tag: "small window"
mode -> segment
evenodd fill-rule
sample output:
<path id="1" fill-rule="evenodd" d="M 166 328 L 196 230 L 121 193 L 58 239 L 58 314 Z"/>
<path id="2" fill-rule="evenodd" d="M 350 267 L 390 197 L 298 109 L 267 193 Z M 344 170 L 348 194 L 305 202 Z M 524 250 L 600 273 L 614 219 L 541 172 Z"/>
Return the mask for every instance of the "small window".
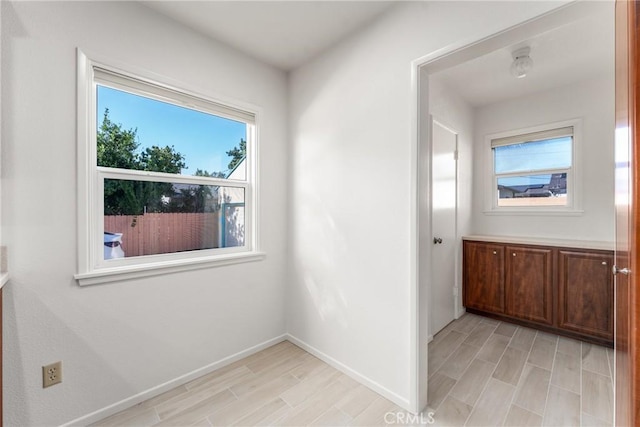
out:
<path id="1" fill-rule="evenodd" d="M 493 169 L 492 189 L 494 209 L 509 208 L 571 208 L 573 199 L 574 153 L 574 125 L 521 134 L 516 134 L 490 139 Z"/>
<path id="2" fill-rule="evenodd" d="M 135 271 L 137 275 L 159 274 L 176 266 L 212 264 L 221 260 L 228 264 L 232 259 L 255 253 L 255 186 L 253 169 L 255 162 L 255 114 L 153 81 L 120 72 L 79 57 L 87 63 L 83 69 L 87 75 L 84 82 L 86 109 L 79 105 L 79 115 L 86 111 L 83 138 L 79 136 L 80 179 L 86 176 L 87 186 L 79 189 L 79 203 L 84 200 L 89 209 L 81 209 L 80 234 L 80 273 L 76 276 L 81 282 L 106 281 L 95 277 Z"/>

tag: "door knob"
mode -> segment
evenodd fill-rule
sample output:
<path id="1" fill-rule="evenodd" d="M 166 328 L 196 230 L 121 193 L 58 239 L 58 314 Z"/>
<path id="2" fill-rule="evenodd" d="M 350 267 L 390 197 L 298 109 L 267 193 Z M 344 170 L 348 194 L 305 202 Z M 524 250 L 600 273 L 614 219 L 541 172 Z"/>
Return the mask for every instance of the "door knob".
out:
<path id="1" fill-rule="evenodd" d="M 631 273 L 631 270 L 627 268 L 625 268 L 619 269 L 615 264 L 612 268 L 613 274 L 615 275 L 619 273 L 621 274 L 628 275 Z"/>
<path id="2" fill-rule="evenodd" d="M 438 238 L 434 237 L 433 239 L 433 243 L 436 244 L 442 244 L 443 241 L 442 238 Z"/>

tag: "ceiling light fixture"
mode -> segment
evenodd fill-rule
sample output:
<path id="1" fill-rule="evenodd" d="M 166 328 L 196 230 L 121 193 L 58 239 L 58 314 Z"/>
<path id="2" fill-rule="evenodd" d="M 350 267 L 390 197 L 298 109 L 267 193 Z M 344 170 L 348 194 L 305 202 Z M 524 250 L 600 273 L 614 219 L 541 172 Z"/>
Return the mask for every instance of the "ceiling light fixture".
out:
<path id="1" fill-rule="evenodd" d="M 512 52 L 512 56 L 514 60 L 512 64 L 510 69 L 513 76 L 517 78 L 522 78 L 526 76 L 533 66 L 533 62 L 529 55 L 530 51 L 530 47 L 523 47 Z"/>

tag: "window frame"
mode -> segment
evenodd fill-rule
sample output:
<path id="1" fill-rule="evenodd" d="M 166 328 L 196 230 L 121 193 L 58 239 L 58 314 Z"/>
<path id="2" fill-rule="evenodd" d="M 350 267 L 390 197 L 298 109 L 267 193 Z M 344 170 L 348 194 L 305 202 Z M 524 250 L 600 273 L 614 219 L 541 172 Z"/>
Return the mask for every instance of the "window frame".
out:
<path id="1" fill-rule="evenodd" d="M 580 152 L 582 137 L 582 121 L 580 118 L 550 123 L 537 126 L 494 133 L 485 136 L 485 209 L 484 214 L 497 215 L 582 215 L 582 211 Z M 570 168 L 565 168 L 532 170 L 495 174 L 495 160 L 492 142 L 497 139 L 510 138 L 517 138 L 528 134 L 551 131 L 568 127 L 573 127 L 572 156 L 572 163 Z M 531 206 L 498 206 L 498 200 L 499 192 L 497 183 L 499 178 L 512 176 L 538 175 L 567 172 L 567 204 L 562 206 L 551 205 Z"/>
<path id="2" fill-rule="evenodd" d="M 78 271 L 74 276 L 80 286 L 125 280 L 182 271 L 220 266 L 264 259 L 265 255 L 259 248 L 258 205 L 258 126 L 260 108 L 230 100 L 210 97 L 181 83 L 155 74 L 111 61 L 98 61 L 94 55 L 90 58 L 78 48 L 77 53 L 77 187 L 78 217 Z M 247 123 L 247 135 L 246 176 L 244 180 L 194 176 L 103 167 L 97 166 L 97 89 L 98 85 L 108 87 L 229 119 Z M 208 249 L 133 257 L 111 260 L 103 260 L 104 205 L 103 188 L 105 179 L 123 179 L 243 188 L 245 196 L 244 202 L 245 236 L 244 246 Z M 114 79 L 102 79 L 110 74 Z"/>

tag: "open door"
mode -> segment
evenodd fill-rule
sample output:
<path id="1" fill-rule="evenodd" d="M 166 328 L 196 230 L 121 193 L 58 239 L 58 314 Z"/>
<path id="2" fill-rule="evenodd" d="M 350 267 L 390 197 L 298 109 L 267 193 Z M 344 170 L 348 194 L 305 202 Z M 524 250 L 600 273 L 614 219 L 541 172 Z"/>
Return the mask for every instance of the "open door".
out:
<path id="1" fill-rule="evenodd" d="M 430 310 L 429 335 L 433 336 L 455 319 L 456 303 L 457 294 L 453 291 L 456 287 L 456 250 L 459 243 L 457 239 L 457 152 L 458 134 L 432 118 L 431 123 L 432 138 L 431 143 L 432 158 L 431 179 L 431 213 L 433 246 L 431 253 L 432 259 L 431 263 Z"/>
<path id="2" fill-rule="evenodd" d="M 637 205 L 640 200 L 640 133 L 638 115 L 640 108 L 637 104 L 640 100 L 637 70 L 640 58 L 638 42 L 638 8 L 635 1 L 618 0 L 616 4 L 616 120 L 615 153 L 616 256 L 614 269 L 616 290 L 615 297 L 616 324 L 615 331 L 615 385 L 615 426 L 631 426 L 640 424 L 639 403 L 638 398 L 640 394 L 638 375 L 640 364 L 637 346 L 638 340 L 640 302 L 637 291 L 639 270 L 638 251 L 640 240 L 637 234 L 640 229 L 640 212 Z"/>

